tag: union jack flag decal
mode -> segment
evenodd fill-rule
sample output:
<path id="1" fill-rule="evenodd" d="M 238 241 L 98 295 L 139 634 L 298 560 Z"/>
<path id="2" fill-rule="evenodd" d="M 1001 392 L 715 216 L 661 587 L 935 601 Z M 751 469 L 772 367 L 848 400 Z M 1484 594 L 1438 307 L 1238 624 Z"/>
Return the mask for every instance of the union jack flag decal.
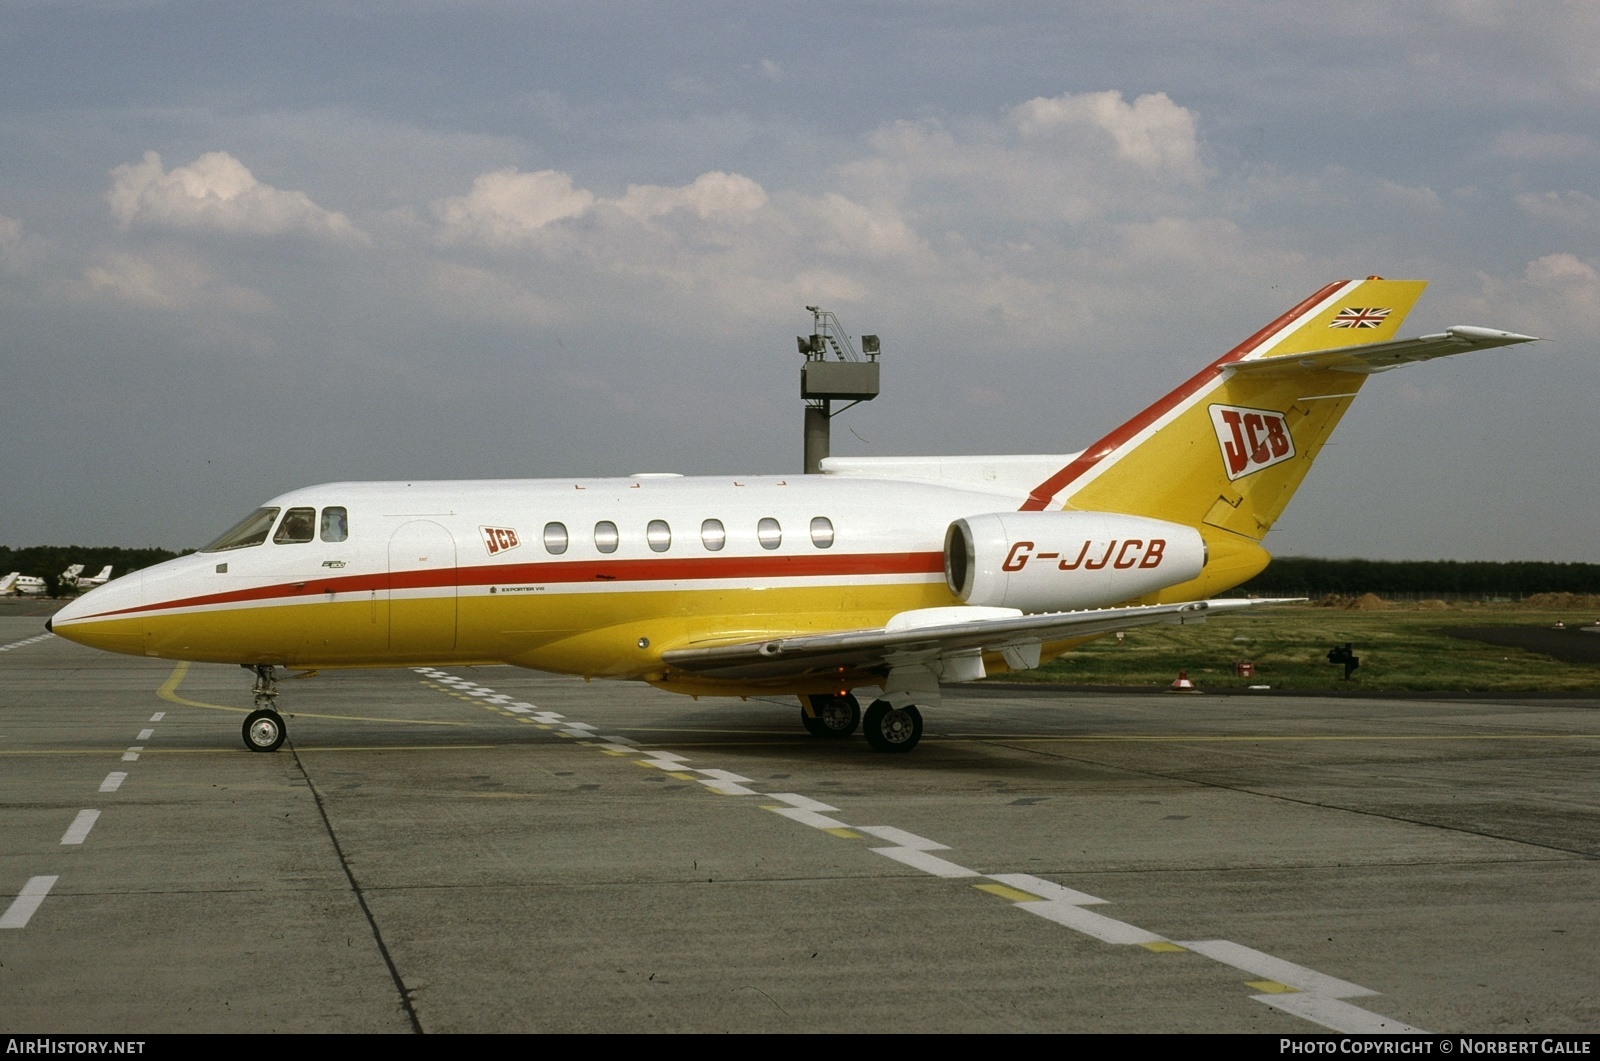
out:
<path id="1" fill-rule="evenodd" d="M 1346 329 L 1377 328 L 1382 325 L 1391 311 L 1389 308 L 1345 308 L 1331 320 L 1329 327 Z"/>

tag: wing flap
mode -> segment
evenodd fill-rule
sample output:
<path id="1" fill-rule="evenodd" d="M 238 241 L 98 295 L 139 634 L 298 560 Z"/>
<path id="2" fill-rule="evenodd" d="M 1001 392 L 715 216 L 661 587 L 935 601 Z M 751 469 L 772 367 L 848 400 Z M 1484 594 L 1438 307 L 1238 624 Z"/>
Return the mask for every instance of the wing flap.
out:
<path id="1" fill-rule="evenodd" d="M 779 638 L 708 647 L 673 649 L 663 653 L 663 663 L 686 674 L 723 679 L 760 679 L 843 671 L 858 672 L 971 653 L 1008 653 L 1021 662 L 1041 643 L 1090 636 L 1157 623 L 1180 624 L 1203 622 L 1207 616 L 1286 600 L 1240 600 L 1201 601 L 1030 615 L 983 615 L 970 620 L 911 626 L 893 623 L 886 627 Z"/>
<path id="2" fill-rule="evenodd" d="M 1232 362 L 1221 367 L 1225 371 L 1249 374 L 1271 375 L 1307 369 L 1320 369 L 1369 374 L 1385 371 L 1406 364 L 1471 351 L 1538 341 L 1538 337 L 1492 329 L 1466 326 L 1453 326 L 1440 333 L 1390 341 L 1301 354 L 1290 354 Z"/>

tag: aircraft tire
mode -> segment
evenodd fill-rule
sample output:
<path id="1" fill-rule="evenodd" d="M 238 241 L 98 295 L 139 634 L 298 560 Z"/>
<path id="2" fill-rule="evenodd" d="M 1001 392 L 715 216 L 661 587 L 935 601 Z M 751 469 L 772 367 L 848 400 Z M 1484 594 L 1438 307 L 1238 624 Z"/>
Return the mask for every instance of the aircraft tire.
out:
<path id="1" fill-rule="evenodd" d="M 269 752 L 276 751 L 286 739 L 286 727 L 282 718 L 276 711 L 268 709 L 254 711 L 248 715 L 244 723 L 242 732 L 246 747 L 255 752 Z"/>
<path id="2" fill-rule="evenodd" d="M 847 738 L 855 733 L 860 724 L 862 715 L 858 699 L 854 695 L 846 694 L 842 696 L 826 695 L 808 697 L 815 716 L 809 715 L 802 707 L 802 721 L 806 729 L 812 736 L 839 739 Z"/>
<path id="3" fill-rule="evenodd" d="M 866 710 L 863 723 L 864 734 L 870 746 L 876 751 L 902 753 L 911 751 L 921 739 L 923 724 L 919 710 L 913 704 L 901 709 L 895 709 L 887 701 L 877 700 Z"/>
<path id="4" fill-rule="evenodd" d="M 806 731 L 810 736 L 819 738 L 827 736 L 826 725 L 820 717 L 814 717 L 808 713 L 807 708 L 802 704 L 801 711 L 801 721 Z"/>

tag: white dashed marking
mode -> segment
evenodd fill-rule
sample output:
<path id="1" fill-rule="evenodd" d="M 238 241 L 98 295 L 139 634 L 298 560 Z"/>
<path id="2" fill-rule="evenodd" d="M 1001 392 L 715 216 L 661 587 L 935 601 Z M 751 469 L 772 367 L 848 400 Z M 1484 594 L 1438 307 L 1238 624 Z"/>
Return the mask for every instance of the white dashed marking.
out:
<path id="1" fill-rule="evenodd" d="M 1251 996 L 1254 1000 L 1338 1032 L 1360 1034 L 1429 1034 L 1422 1030 L 1331 997 L 1306 993 L 1268 994 Z"/>
<path id="2" fill-rule="evenodd" d="M 948 850 L 949 846 L 891 826 L 856 826 L 861 831 L 888 841 L 897 846 L 921 851 Z"/>
<path id="3" fill-rule="evenodd" d="M 60 845 L 82 845 L 101 813 L 99 810 L 86 809 L 79 812 L 60 840 Z"/>
<path id="4" fill-rule="evenodd" d="M 992 874 L 989 878 L 1017 889 L 1037 895 L 1044 899 L 1070 903 L 1074 905 L 1086 905 L 1105 904 L 1106 900 L 1027 874 Z"/>
<path id="5" fill-rule="evenodd" d="M 1126 945 L 1165 942 L 1165 938 L 1132 925 L 1101 915 L 1076 904 L 1059 900 L 1045 900 L 1037 902 L 1024 902 L 1015 904 L 1021 909 L 1109 944 Z"/>
<path id="6" fill-rule="evenodd" d="M 0 652 L 4 652 L 16 649 L 47 640 L 55 636 L 48 632 L 37 636 L 4 645 L 0 645 Z"/>
<path id="7" fill-rule="evenodd" d="M 147 728 L 140 731 L 136 738 L 136 740 L 141 742 L 150 740 L 154 733 L 154 728 Z"/>
<path id="8" fill-rule="evenodd" d="M 0 917 L 0 929 L 19 929 L 24 928 L 59 878 L 55 876 L 35 876 L 28 880 L 17 897 Z"/>
<path id="9" fill-rule="evenodd" d="M 1192 941 L 1179 943 L 1186 948 L 1262 979 L 1275 981 L 1298 990 L 1334 998 L 1370 996 L 1378 992 L 1338 979 L 1227 940 Z"/>
<path id="10" fill-rule="evenodd" d="M 981 876 L 978 872 L 938 857 L 923 849 L 900 847 L 882 847 L 869 849 L 874 852 L 934 876 L 945 878 L 960 878 Z"/>
<path id="11" fill-rule="evenodd" d="M 115 771 L 108 774 L 99 787 L 99 792 L 106 793 L 116 792 L 128 776 L 128 772 Z"/>

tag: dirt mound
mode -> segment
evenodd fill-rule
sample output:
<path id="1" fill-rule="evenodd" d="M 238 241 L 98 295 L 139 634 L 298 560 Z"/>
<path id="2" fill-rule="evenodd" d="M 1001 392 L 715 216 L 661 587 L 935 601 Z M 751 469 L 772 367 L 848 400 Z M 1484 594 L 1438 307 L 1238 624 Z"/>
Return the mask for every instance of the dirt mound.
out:
<path id="1" fill-rule="evenodd" d="M 1451 607 L 1447 602 L 1437 599 L 1420 600 L 1415 606 L 1418 610 L 1430 611 L 1441 610 L 1447 610 Z"/>
<path id="2" fill-rule="evenodd" d="M 1387 610 L 1391 607 L 1390 603 L 1375 594 L 1369 592 L 1362 595 L 1347 606 L 1350 610 L 1365 611 L 1378 611 Z"/>
<path id="3" fill-rule="evenodd" d="M 1600 594 L 1576 594 L 1564 592 L 1552 592 L 1531 595 L 1522 602 L 1523 606 L 1534 609 L 1551 610 L 1581 609 L 1590 610 L 1600 608 Z"/>

